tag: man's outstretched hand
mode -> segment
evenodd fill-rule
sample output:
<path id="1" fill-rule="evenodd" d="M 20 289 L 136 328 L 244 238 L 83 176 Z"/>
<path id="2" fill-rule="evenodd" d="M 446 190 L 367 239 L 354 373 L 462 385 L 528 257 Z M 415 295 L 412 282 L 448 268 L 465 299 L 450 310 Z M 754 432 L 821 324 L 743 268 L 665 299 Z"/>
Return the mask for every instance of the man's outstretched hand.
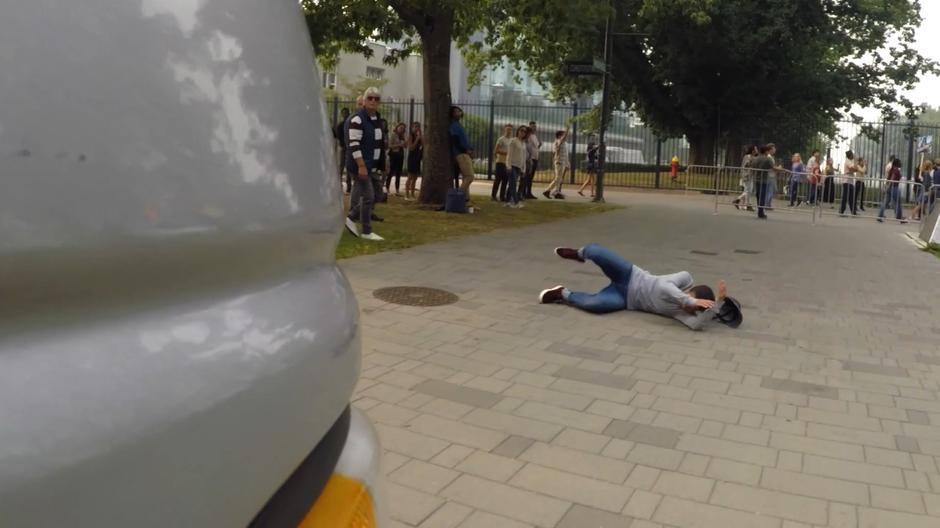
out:
<path id="1" fill-rule="evenodd" d="M 715 301 L 710 300 L 706 299 L 696 299 L 696 302 L 695 302 L 697 310 L 702 311 L 708 310 L 715 306 Z"/>
<path id="2" fill-rule="evenodd" d="M 718 300 L 723 301 L 727 295 L 727 285 L 724 280 L 720 280 L 718 287 Z"/>

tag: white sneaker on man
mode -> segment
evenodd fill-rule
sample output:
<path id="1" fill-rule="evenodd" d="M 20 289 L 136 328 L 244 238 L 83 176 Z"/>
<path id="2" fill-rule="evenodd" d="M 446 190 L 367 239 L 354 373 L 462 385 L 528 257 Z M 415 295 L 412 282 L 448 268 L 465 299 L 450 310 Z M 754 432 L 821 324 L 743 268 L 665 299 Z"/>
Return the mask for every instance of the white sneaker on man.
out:
<path id="1" fill-rule="evenodd" d="M 352 235 L 356 237 L 360 237 L 360 233 L 358 225 L 350 218 L 346 217 L 345 220 L 345 227 Z"/>
<path id="2" fill-rule="evenodd" d="M 360 235 L 360 238 L 367 240 L 374 241 L 381 241 L 385 240 L 384 238 L 380 236 L 373 232 L 374 233 L 369 233 Z"/>

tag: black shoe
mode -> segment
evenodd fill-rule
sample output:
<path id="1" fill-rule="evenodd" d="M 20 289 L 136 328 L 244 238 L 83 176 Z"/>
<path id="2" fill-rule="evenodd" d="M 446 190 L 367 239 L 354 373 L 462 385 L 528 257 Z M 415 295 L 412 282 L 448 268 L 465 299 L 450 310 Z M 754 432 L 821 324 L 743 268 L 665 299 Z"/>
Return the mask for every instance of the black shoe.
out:
<path id="1" fill-rule="evenodd" d="M 547 190 L 542 193 L 547 199 L 551 199 L 551 195 L 550 194 Z"/>
<path id="2" fill-rule="evenodd" d="M 373 213 L 371 216 L 371 220 L 377 222 L 384 222 L 384 218 L 377 215 Z"/>
<path id="3" fill-rule="evenodd" d="M 540 303 L 545 304 L 564 302 L 563 294 L 564 286 L 558 284 L 558 286 L 544 290 L 540 293 L 539 298 Z"/>
<path id="4" fill-rule="evenodd" d="M 553 195 L 554 200 L 555 199 L 559 199 L 563 200 L 567 198 L 562 194 L 560 192 Z"/>
<path id="5" fill-rule="evenodd" d="M 538 199 L 535 195 L 529 194 L 526 196 L 526 200 L 527 199 L 537 200 Z"/>
<path id="6" fill-rule="evenodd" d="M 747 211 L 752 212 L 756 210 L 751 206 L 747 206 L 746 209 Z"/>
<path id="7" fill-rule="evenodd" d="M 579 250 L 572 248 L 558 247 L 553 251 L 560 257 L 566 259 L 575 260 L 583 263 L 585 261 L 579 254 Z"/>
<path id="8" fill-rule="evenodd" d="M 579 190 L 578 193 L 579 195 L 584 196 L 583 192 Z"/>
<path id="9" fill-rule="evenodd" d="M 734 199 L 732 203 L 736 209 L 736 210 L 740 210 L 740 205 L 739 207 L 740 199 Z"/>

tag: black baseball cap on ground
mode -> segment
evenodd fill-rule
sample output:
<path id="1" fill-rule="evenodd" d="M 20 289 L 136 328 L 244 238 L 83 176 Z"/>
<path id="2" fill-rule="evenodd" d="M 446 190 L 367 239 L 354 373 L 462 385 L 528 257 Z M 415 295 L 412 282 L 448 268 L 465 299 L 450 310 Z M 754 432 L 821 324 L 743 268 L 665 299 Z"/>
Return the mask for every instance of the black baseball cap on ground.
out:
<path id="1" fill-rule="evenodd" d="M 722 323 L 732 328 L 738 328 L 743 321 L 743 316 L 740 302 L 732 297 L 725 297 L 718 314 L 714 318 Z"/>

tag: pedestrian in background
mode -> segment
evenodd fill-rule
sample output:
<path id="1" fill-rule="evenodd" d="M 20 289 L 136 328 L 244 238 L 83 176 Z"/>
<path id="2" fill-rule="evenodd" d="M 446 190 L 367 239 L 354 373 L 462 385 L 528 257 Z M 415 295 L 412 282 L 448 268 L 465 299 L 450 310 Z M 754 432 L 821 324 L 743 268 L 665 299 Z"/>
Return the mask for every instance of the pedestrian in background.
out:
<path id="1" fill-rule="evenodd" d="M 817 192 L 821 176 L 820 157 L 819 150 L 813 150 L 812 154 L 806 165 L 807 178 L 808 184 L 808 200 L 811 205 L 815 205 L 818 197 Z"/>
<path id="2" fill-rule="evenodd" d="M 877 222 L 883 222 L 886 207 L 893 203 L 895 210 L 895 217 L 903 224 L 907 223 L 906 219 L 902 217 L 902 207 L 900 195 L 901 167 L 901 161 L 892 155 L 891 167 L 887 176 L 888 186 L 878 214 Z"/>
<path id="3" fill-rule="evenodd" d="M 455 187 L 459 187 L 464 192 L 466 201 L 470 201 L 470 186 L 474 179 L 474 171 L 472 161 L 473 151 L 463 127 L 460 122 L 464 114 L 461 108 L 457 106 L 452 106 L 450 110 L 450 121 L 449 132 L 451 140 L 452 154 L 456 168 L 454 177 L 455 181 Z M 462 182 L 457 183 L 462 177 Z"/>
<path id="4" fill-rule="evenodd" d="M 527 172 L 523 179 L 524 185 L 521 194 L 522 199 L 536 199 L 532 192 L 533 185 L 535 174 L 538 168 L 539 155 L 541 144 L 537 134 L 537 127 L 535 121 L 530 121 L 528 128 L 527 148 L 529 156 L 529 164 Z"/>
<path id="5" fill-rule="evenodd" d="M 758 155 L 758 147 L 755 145 L 750 145 L 746 150 L 741 163 L 741 176 L 739 180 L 739 185 L 742 189 L 741 194 L 732 202 L 736 209 L 740 209 L 740 205 L 742 201 L 748 211 L 753 211 L 750 202 L 750 198 L 754 191 L 754 177 L 751 167 L 755 157 Z"/>
<path id="6" fill-rule="evenodd" d="M 408 176 L 405 187 L 406 196 L 406 200 L 412 200 L 417 199 L 416 190 L 416 183 L 421 171 L 421 166 L 423 158 L 423 136 L 420 122 L 413 122 L 406 146 L 408 150 Z"/>
<path id="7" fill-rule="evenodd" d="M 386 203 L 388 199 L 388 194 L 384 192 L 385 186 L 385 178 L 389 170 L 388 162 L 389 130 L 387 120 L 383 118 L 380 112 L 377 112 L 378 124 L 382 131 L 382 136 L 380 157 L 376 164 L 376 170 L 372 173 L 372 177 L 378 180 L 375 185 L 375 203 Z M 381 218 L 377 219 L 373 210 L 373 220 L 383 221 Z"/>
<path id="8" fill-rule="evenodd" d="M 802 201 L 799 197 L 800 186 L 804 180 L 806 171 L 800 153 L 794 153 L 791 159 L 791 163 L 790 176 L 788 184 L 788 193 L 790 198 L 789 207 L 798 206 L 802 205 Z"/>
<path id="9" fill-rule="evenodd" d="M 507 159 L 509 151 L 509 145 L 513 138 L 513 125 L 507 123 L 504 127 L 504 134 L 497 140 L 494 151 L 496 156 L 495 177 L 491 193 L 491 200 L 503 202 L 507 202 L 507 188 L 509 180 L 509 167 L 507 164 Z"/>
<path id="10" fill-rule="evenodd" d="M 349 117 L 350 113 L 349 109 L 344 107 L 340 113 L 340 118 L 335 125 L 333 129 L 334 136 L 339 152 L 337 159 L 338 161 L 337 165 L 339 170 L 340 181 L 342 182 L 346 159 L 346 140 L 345 127 L 346 121 Z M 351 193 L 352 182 L 347 172 L 346 185 L 345 193 Z"/>
<path id="11" fill-rule="evenodd" d="M 553 165 L 555 176 L 553 180 L 543 194 L 546 198 L 565 199 L 565 196 L 561 193 L 564 177 L 569 169 L 570 164 L 566 146 L 566 141 L 569 131 L 569 127 L 564 130 L 558 130 L 555 134 L 555 140 L 553 146 Z M 551 193 L 554 189 L 554 194 Z"/>
<path id="12" fill-rule="evenodd" d="M 916 205 L 912 213 L 912 220 L 919 221 L 927 203 L 928 203 L 930 193 L 928 189 L 932 185 L 933 164 L 930 160 L 925 160 L 915 177 L 915 183 L 919 183 L 920 187 L 915 187 L 916 191 L 915 201 Z"/>
<path id="13" fill-rule="evenodd" d="M 773 210 L 772 202 L 777 190 L 777 173 L 782 170 L 782 168 L 775 157 L 777 150 L 774 143 L 767 143 L 767 155 L 770 159 L 771 163 L 771 168 L 767 174 L 767 182 L 765 202 L 765 209 L 769 210 Z"/>
<path id="14" fill-rule="evenodd" d="M 932 174 L 931 191 L 930 205 L 928 214 L 932 214 L 938 195 L 940 195 L 940 158 L 937 158 L 934 162 L 934 169 Z"/>
<path id="15" fill-rule="evenodd" d="M 589 139 L 586 155 L 587 162 L 586 171 L 588 176 L 587 178 L 578 191 L 579 195 L 584 196 L 583 190 L 590 185 L 592 199 L 594 196 L 594 183 L 596 170 L 598 150 L 598 146 L 596 143 L 593 134 Z"/>
<path id="16" fill-rule="evenodd" d="M 758 155 L 755 160 L 752 160 L 750 166 L 754 169 L 755 175 L 757 207 L 758 218 L 764 219 L 768 218 L 765 212 L 765 203 L 767 199 L 770 174 L 773 170 L 774 162 L 773 158 L 768 155 L 769 149 L 767 145 L 759 147 Z"/>
<path id="17" fill-rule="evenodd" d="M 835 169 L 833 165 L 833 161 L 831 157 L 827 157 L 826 164 L 823 173 L 823 188 L 822 199 L 823 203 L 829 203 L 831 209 L 834 209 L 835 195 Z"/>
<path id="18" fill-rule="evenodd" d="M 372 232 L 371 222 L 374 218 L 372 211 L 375 199 L 376 187 L 381 188 L 381 180 L 376 181 L 372 174 L 378 172 L 378 164 L 383 143 L 383 131 L 379 125 L 378 110 L 381 99 L 380 91 L 374 87 L 368 87 L 363 96 L 363 107 L 347 121 L 346 130 L 349 153 L 345 169 L 354 175 L 354 185 L 350 199 L 350 209 L 345 221 L 346 228 L 355 236 L 368 240 L 379 241 L 384 239 Z"/>
<path id="19" fill-rule="evenodd" d="M 865 180 L 868 176 L 868 165 L 864 158 L 859 157 L 856 164 L 855 197 L 858 203 L 858 210 L 864 212 L 865 210 L 864 205 L 865 197 L 864 197 L 866 186 Z"/>
<path id="20" fill-rule="evenodd" d="M 519 125 L 514 138 L 510 141 L 507 156 L 507 162 L 509 166 L 509 178 L 507 186 L 507 201 L 506 206 L 516 208 L 524 207 L 520 199 L 519 192 L 521 188 L 519 181 L 523 174 L 526 167 L 526 161 L 528 157 L 528 153 L 526 145 L 527 141 L 528 131 L 527 127 Z"/>
<path id="21" fill-rule="evenodd" d="M 385 184 L 386 193 L 390 191 L 390 187 L 393 177 L 395 180 L 395 195 L 400 197 L 400 182 L 404 167 L 405 154 L 406 134 L 407 128 L 405 123 L 398 123 L 395 127 L 389 139 L 389 169 L 386 177 Z"/>
<path id="22" fill-rule="evenodd" d="M 842 178 L 841 176 L 842 194 L 840 209 L 840 216 L 845 216 L 846 206 L 850 204 L 851 215 L 857 216 L 855 193 L 855 179 L 858 171 L 854 153 L 850 150 L 846 152 L 846 160 L 844 164 Z"/>

